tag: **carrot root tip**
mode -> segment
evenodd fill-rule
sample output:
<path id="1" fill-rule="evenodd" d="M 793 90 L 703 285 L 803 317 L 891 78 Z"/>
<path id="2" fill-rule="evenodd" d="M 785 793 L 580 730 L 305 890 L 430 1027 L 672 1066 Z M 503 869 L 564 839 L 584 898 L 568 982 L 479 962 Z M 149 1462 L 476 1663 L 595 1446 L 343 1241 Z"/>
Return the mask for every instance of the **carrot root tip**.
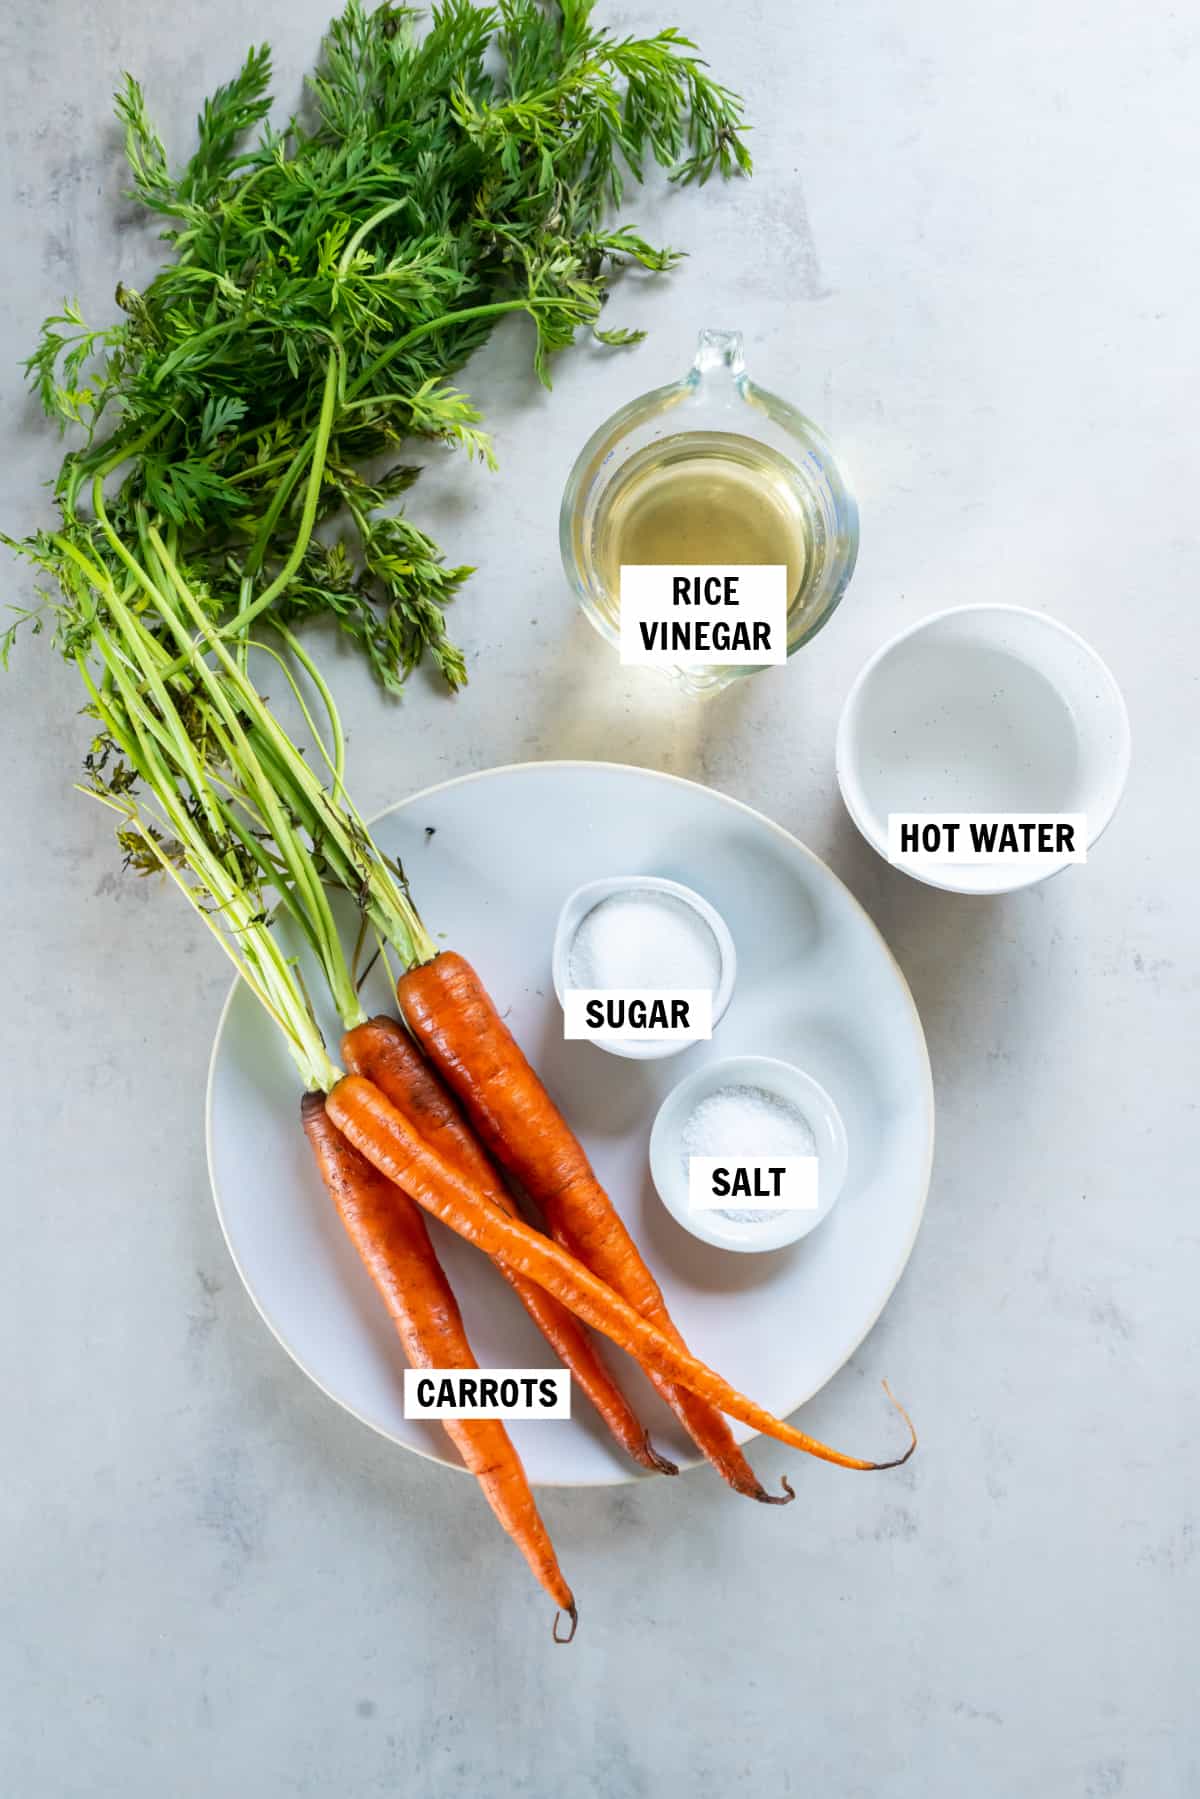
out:
<path id="1" fill-rule="evenodd" d="M 562 1644 L 568 1644 L 573 1641 L 576 1632 L 578 1621 L 578 1612 L 573 1600 L 565 1614 L 569 1620 L 569 1627 L 565 1634 L 559 1634 L 559 1620 L 564 1614 L 562 1610 L 556 1611 L 552 1628 L 552 1636 L 555 1643 Z"/>
<path id="2" fill-rule="evenodd" d="M 678 1476 L 678 1466 L 661 1454 L 647 1438 L 645 1442 L 646 1464 L 661 1474 L 669 1476 Z"/>
<path id="3" fill-rule="evenodd" d="M 786 1476 L 781 1476 L 781 1484 L 784 1490 L 781 1494 L 772 1494 L 760 1487 L 753 1496 L 761 1503 L 772 1505 L 786 1505 L 791 1503 L 796 1497 L 794 1489 Z"/>
<path id="4" fill-rule="evenodd" d="M 902 1466 L 911 1458 L 918 1444 L 918 1436 L 906 1407 L 895 1397 L 886 1378 L 881 1383 L 890 1402 L 903 1419 L 910 1432 L 910 1443 L 902 1455 L 889 1461 L 870 1465 L 877 1470 L 886 1470 Z"/>

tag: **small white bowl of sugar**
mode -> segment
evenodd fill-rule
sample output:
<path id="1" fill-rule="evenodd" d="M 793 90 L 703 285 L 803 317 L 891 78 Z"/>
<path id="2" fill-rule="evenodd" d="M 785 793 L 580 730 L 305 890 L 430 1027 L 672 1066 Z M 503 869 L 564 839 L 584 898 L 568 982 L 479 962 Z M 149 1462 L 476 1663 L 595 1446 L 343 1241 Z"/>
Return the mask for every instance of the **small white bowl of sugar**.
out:
<path id="1" fill-rule="evenodd" d="M 744 1254 L 781 1248 L 806 1236 L 828 1216 L 844 1185 L 848 1160 L 846 1132 L 837 1106 L 824 1088 L 808 1073 L 782 1060 L 758 1056 L 742 1056 L 707 1062 L 673 1088 L 658 1111 L 651 1134 L 649 1152 L 652 1177 L 663 1204 L 681 1226 L 704 1242 Z M 809 1209 L 775 1209 L 761 1202 L 732 1203 L 729 1207 L 692 1209 L 689 1196 L 689 1164 L 691 1156 L 717 1157 L 732 1166 L 788 1157 L 816 1156 L 818 1162 L 817 1207 Z"/>
<path id="2" fill-rule="evenodd" d="M 554 985 L 561 1004 L 568 989 L 678 992 L 708 988 L 712 993 L 712 1023 L 714 1031 L 731 1000 L 736 976 L 736 951 L 728 928 L 716 909 L 697 892 L 679 883 L 655 876 L 616 876 L 582 885 L 567 898 L 560 913 L 553 948 L 552 968 Z M 608 1036 L 592 1039 L 598 1047 L 623 1058 L 648 1060 L 672 1056 L 691 1046 L 690 1041 L 639 1041 Z"/>

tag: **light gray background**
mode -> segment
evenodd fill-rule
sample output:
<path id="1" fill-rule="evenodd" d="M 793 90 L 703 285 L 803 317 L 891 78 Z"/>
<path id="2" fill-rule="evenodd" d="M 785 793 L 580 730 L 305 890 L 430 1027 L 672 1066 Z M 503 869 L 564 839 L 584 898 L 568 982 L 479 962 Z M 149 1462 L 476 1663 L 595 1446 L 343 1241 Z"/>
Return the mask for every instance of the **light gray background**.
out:
<path id="1" fill-rule="evenodd" d="M 777 1513 L 736 1501 L 709 1478 L 546 1496 L 545 1511 L 584 1607 L 574 1650 L 550 1645 L 547 1607 L 467 1482 L 378 1442 L 309 1386 L 262 1327 L 229 1264 L 208 1195 L 202 1144 L 202 1085 L 226 970 L 171 893 L 120 878 L 105 820 L 70 789 L 83 732 L 74 680 L 37 644 L 22 644 L 0 693 L 3 1143 L 0 1791 L 14 1799 L 403 1793 L 537 1799 L 748 1792 L 927 1799 L 1200 1794 L 1196 1720 L 1196 966 L 1196 316 L 1200 37 L 1185 10 L 1101 0 L 905 7 L 862 0 L 669 0 L 608 13 L 622 29 L 680 21 L 750 106 L 758 168 L 752 184 L 665 197 L 655 185 L 629 211 L 693 253 L 669 281 L 629 280 L 611 312 L 652 332 L 638 352 L 563 358 L 551 397 L 530 380 L 524 326 L 504 330 L 469 374 L 503 458 L 495 478 L 446 458 L 411 496 L 414 514 L 481 570 L 454 612 L 473 682 L 454 704 L 418 678 L 400 709 L 382 703 L 346 657 L 334 657 L 356 791 L 367 808 L 465 769 L 538 756 L 606 756 L 694 775 L 765 809 L 831 861 L 879 922 L 908 976 L 927 1028 L 939 1094 L 939 1144 L 927 1223 L 885 1319 L 803 1422 L 837 1441 L 879 1437 L 884 1371 L 912 1403 L 924 1440 L 911 1469 L 874 1480 L 805 1465 L 796 1506 Z M 863 504 L 860 570 L 837 620 L 795 663 L 700 707 L 620 668 L 569 606 L 556 556 L 557 495 L 580 441 L 618 401 L 680 372 L 704 324 L 742 327 L 754 376 L 811 410 L 845 453 Z M 909 885 L 855 839 L 832 783 L 834 718 L 857 666 L 887 633 L 939 606 L 985 598 L 1046 606 L 1092 639 L 1124 683 L 1136 740 L 1126 804 L 1087 867 L 1022 896 L 972 902 Z M 10 4 L 2 9 L 4 526 L 31 525 L 57 449 L 22 398 L 14 365 L 63 291 L 103 316 L 118 277 L 137 282 L 154 265 L 153 239 L 129 224 L 105 99 L 125 65 L 141 72 L 173 145 L 252 31 L 273 41 L 288 102 L 314 50 L 326 5 Z"/>

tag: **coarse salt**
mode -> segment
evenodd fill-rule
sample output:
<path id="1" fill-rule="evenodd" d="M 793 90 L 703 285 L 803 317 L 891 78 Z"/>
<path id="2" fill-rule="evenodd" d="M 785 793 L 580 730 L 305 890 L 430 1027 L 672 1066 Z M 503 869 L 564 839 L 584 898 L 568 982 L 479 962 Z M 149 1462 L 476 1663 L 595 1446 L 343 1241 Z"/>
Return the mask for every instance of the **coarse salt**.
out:
<path id="1" fill-rule="evenodd" d="M 718 1089 L 695 1105 L 681 1133 L 682 1160 L 686 1176 L 690 1156 L 716 1157 L 731 1161 L 766 1160 L 772 1157 L 795 1157 L 816 1155 L 816 1138 L 806 1118 L 793 1104 L 759 1087 L 748 1085 L 730 1085 Z M 778 1208 L 758 1209 L 718 1208 L 718 1215 L 732 1222 L 752 1224 L 765 1222 L 778 1216 Z"/>

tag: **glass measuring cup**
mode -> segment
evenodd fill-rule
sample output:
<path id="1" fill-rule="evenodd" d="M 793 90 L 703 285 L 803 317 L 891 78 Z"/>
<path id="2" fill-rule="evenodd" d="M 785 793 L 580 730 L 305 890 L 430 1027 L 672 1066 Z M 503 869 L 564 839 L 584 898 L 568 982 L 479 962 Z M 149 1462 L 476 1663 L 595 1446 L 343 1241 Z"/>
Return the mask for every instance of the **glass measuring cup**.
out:
<path id="1" fill-rule="evenodd" d="M 857 506 L 826 437 L 810 420 L 784 400 L 751 382 L 745 372 L 742 335 L 737 331 L 701 331 L 695 361 L 681 380 L 639 396 L 608 418 L 585 444 L 568 478 L 560 513 L 560 541 L 565 573 L 584 613 L 607 642 L 620 647 L 619 572 L 606 548 L 606 523 L 616 498 L 632 479 L 645 479 L 647 470 L 683 473 L 689 459 L 706 459 L 705 467 L 725 462 L 742 482 L 748 503 L 781 508 L 789 517 L 799 550 L 793 555 L 772 555 L 771 561 L 787 561 L 789 570 L 788 656 L 812 638 L 834 611 L 853 572 L 859 541 Z M 671 672 L 689 692 L 712 692 L 755 670 L 754 666 L 712 666 Z M 741 563 L 745 553 L 700 558 L 681 549 L 668 555 L 640 554 L 639 561 Z M 737 550 L 735 523 L 729 547 Z"/>

